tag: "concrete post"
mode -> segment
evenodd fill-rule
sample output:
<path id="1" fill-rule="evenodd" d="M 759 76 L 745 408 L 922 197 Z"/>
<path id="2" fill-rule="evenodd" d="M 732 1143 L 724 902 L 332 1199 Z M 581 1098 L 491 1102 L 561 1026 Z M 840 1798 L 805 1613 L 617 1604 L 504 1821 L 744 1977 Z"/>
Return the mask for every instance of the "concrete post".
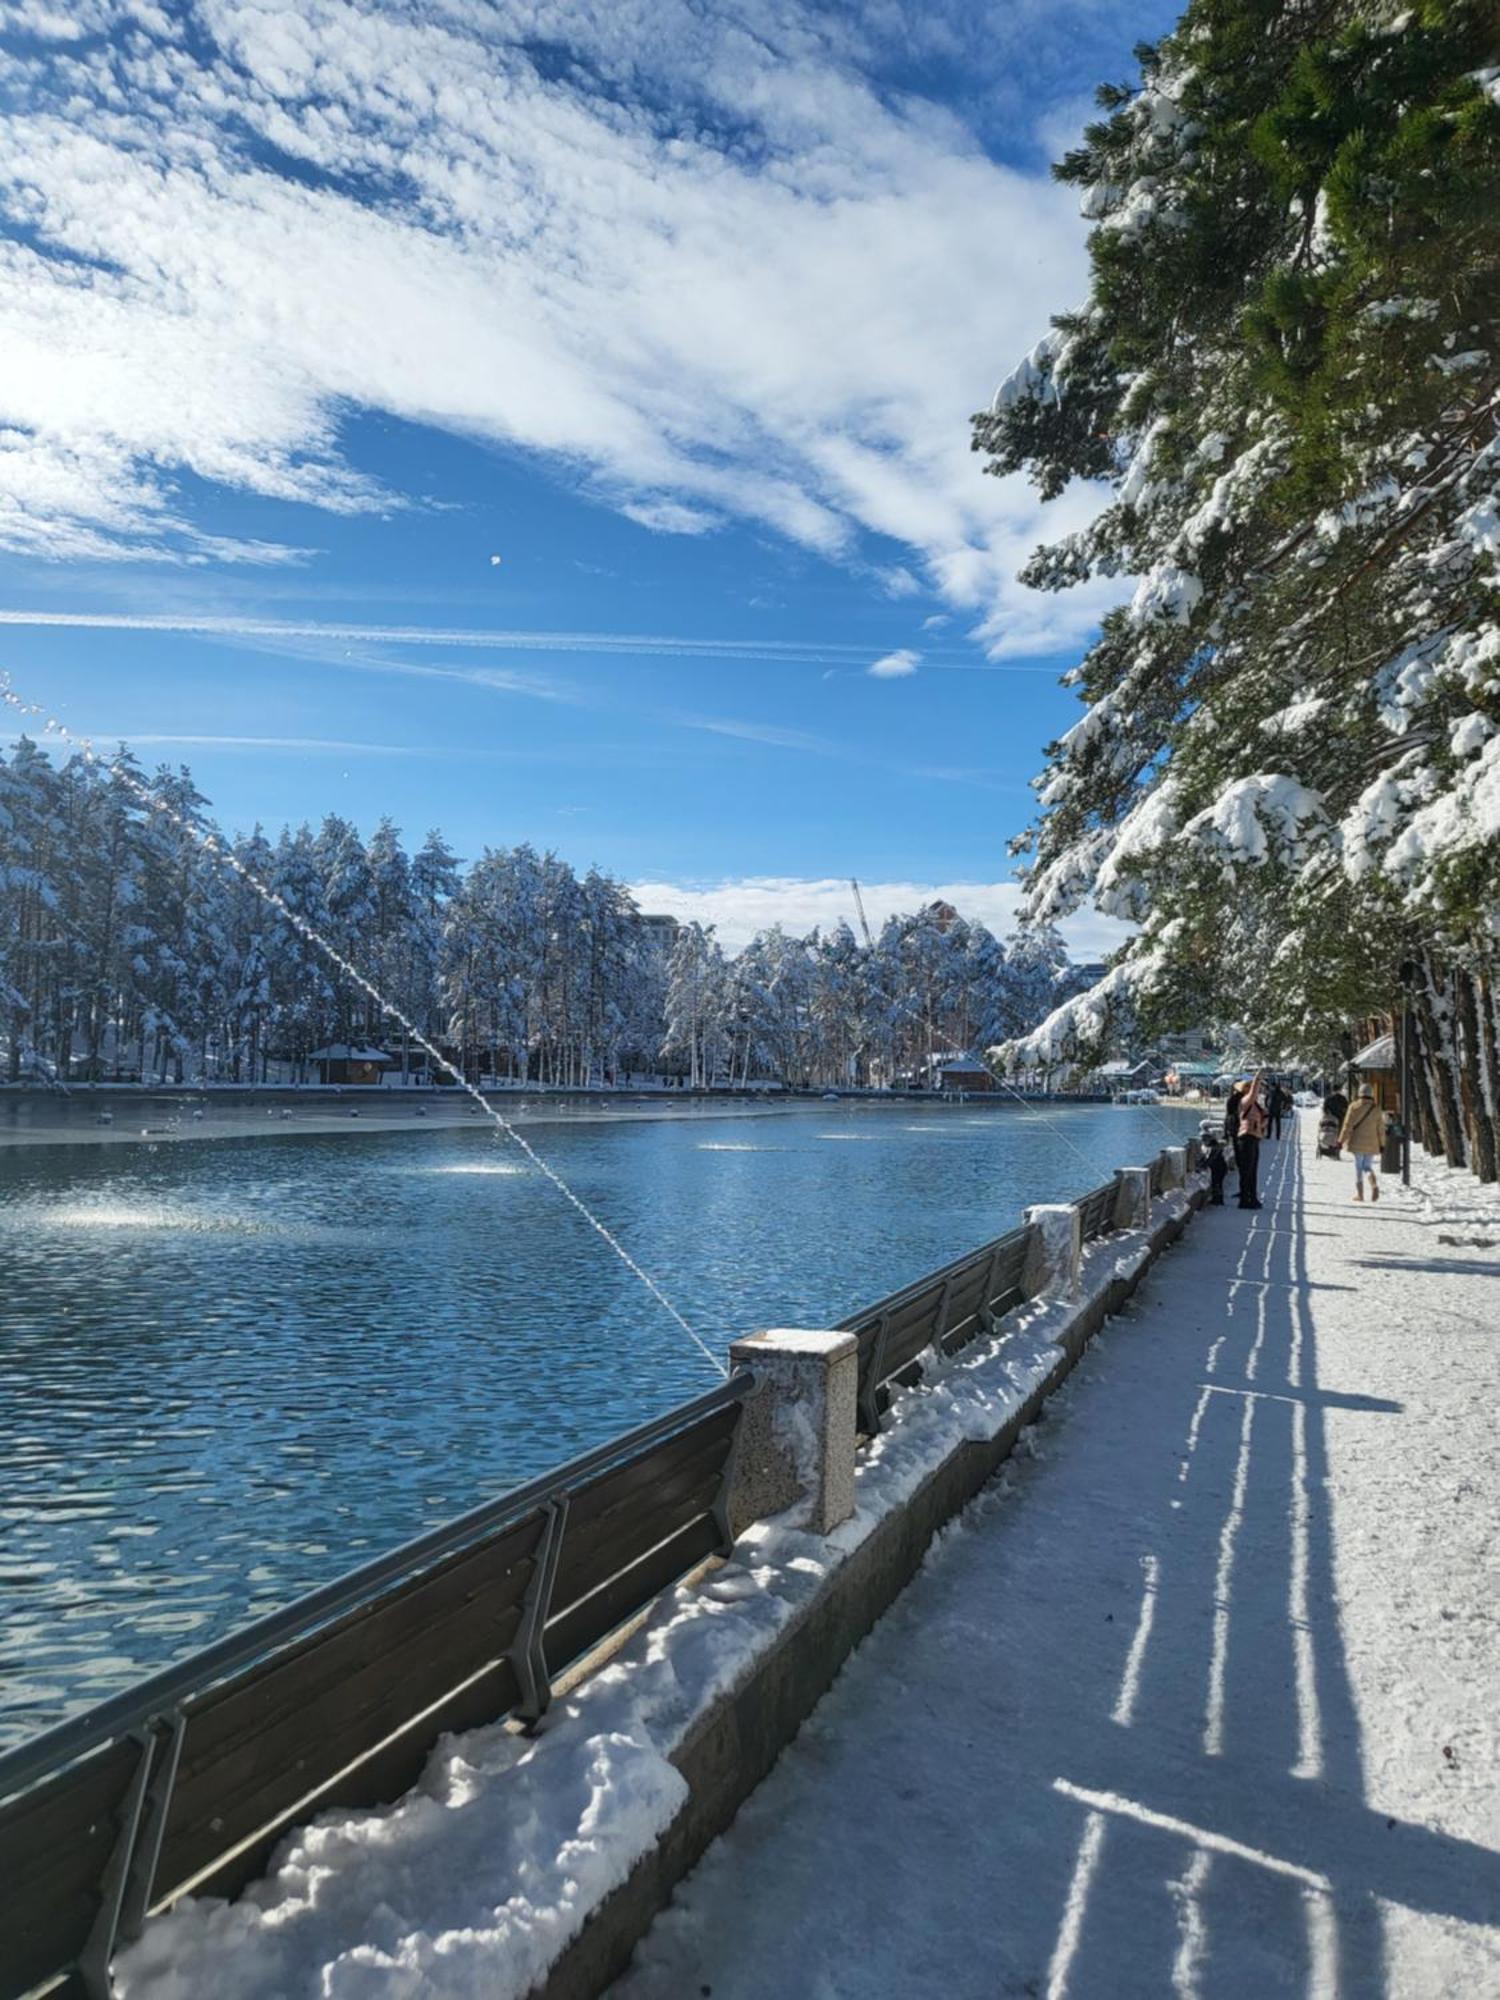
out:
<path id="1" fill-rule="evenodd" d="M 1149 1168 L 1128 1167 L 1120 1169 L 1113 1222 L 1116 1230 L 1143 1229 L 1149 1226 L 1151 1197 Z"/>
<path id="2" fill-rule="evenodd" d="M 851 1333 L 774 1328 L 731 1343 L 731 1364 L 752 1369 L 758 1380 L 742 1416 L 730 1503 L 731 1528 L 736 1535 L 753 1522 L 796 1508 L 795 1525 L 823 1535 L 853 1514 L 859 1343 Z"/>
<path id="3" fill-rule="evenodd" d="M 1076 1299 L 1081 1291 L 1082 1215 L 1077 1204 L 1044 1204 L 1027 1208 L 1024 1218 L 1031 1228 L 1022 1288 L 1028 1298 Z"/>
<path id="4" fill-rule="evenodd" d="M 1180 1190 L 1186 1186 L 1188 1167 L 1187 1147 L 1165 1147 L 1162 1152 L 1163 1171 L 1162 1178 L 1163 1191 Z"/>

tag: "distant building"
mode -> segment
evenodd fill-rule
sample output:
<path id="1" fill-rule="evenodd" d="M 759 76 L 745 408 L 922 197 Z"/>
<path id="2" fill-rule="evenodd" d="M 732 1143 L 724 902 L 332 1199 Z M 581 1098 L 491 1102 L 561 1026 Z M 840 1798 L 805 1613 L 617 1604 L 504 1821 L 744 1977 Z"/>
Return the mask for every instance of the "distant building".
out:
<path id="1" fill-rule="evenodd" d="M 318 1071 L 318 1080 L 325 1085 L 379 1085 L 386 1069 L 399 1066 L 399 1061 L 382 1050 L 343 1043 L 335 1043 L 311 1053 L 307 1061 Z"/>
<path id="2" fill-rule="evenodd" d="M 681 927 L 680 921 L 671 914 L 638 912 L 636 920 L 638 925 L 667 952 L 673 947 Z"/>
<path id="3" fill-rule="evenodd" d="M 1168 1090 L 1177 1094 L 1184 1094 L 1190 1091 L 1211 1092 L 1220 1078 L 1220 1065 L 1216 1062 L 1173 1061 L 1167 1069 L 1164 1080 Z"/>
<path id="4" fill-rule="evenodd" d="M 1157 1072 L 1156 1067 L 1151 1060 L 1145 1058 L 1133 1061 L 1127 1058 L 1120 1058 L 1103 1064 L 1092 1073 L 1103 1087 L 1113 1089 L 1137 1087 L 1148 1083 Z"/>
<path id="5" fill-rule="evenodd" d="M 929 1065 L 934 1088 L 947 1091 L 986 1092 L 999 1088 L 998 1080 L 984 1062 L 972 1056 L 952 1054 L 935 1056 Z"/>

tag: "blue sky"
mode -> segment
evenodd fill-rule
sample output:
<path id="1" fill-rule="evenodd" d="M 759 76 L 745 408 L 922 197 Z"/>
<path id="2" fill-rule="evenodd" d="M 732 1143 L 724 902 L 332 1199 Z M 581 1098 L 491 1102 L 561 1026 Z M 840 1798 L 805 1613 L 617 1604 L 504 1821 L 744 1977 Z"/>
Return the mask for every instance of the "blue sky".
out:
<path id="1" fill-rule="evenodd" d="M 525 838 L 638 883 L 645 901 L 715 918 L 730 942 L 775 916 L 797 925 L 848 913 L 847 876 L 863 878 L 875 914 L 938 887 L 997 924 L 1013 905 L 1005 842 L 1028 818 L 1027 778 L 1074 705 L 1055 683 L 1107 599 L 1035 598 L 1013 576 L 1036 539 L 1087 518 L 1087 494 L 1040 509 L 1024 484 L 982 478 L 965 418 L 1083 285 L 1082 224 L 1044 165 L 1080 126 L 1094 81 L 1129 74 L 1132 43 L 1169 25 L 1166 9 L 1077 0 L 992 6 L 571 4 L 237 0 L 18 0 L 1 6 L 8 108 L 0 160 L 6 282 L 0 289 L 0 666 L 73 729 L 132 740 L 145 760 L 187 761 L 227 825 L 390 812 L 414 840 L 436 823 L 463 854 Z"/>

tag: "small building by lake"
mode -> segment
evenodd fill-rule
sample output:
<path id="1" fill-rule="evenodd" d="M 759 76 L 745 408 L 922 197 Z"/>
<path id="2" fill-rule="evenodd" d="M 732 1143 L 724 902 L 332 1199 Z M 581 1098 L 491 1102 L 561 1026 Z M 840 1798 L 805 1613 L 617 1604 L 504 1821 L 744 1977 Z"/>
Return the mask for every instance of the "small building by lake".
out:
<path id="1" fill-rule="evenodd" d="M 1151 1082 L 1158 1070 L 1150 1058 L 1134 1060 L 1119 1058 L 1102 1064 L 1093 1072 L 1090 1080 L 1112 1092 L 1133 1087 L 1141 1087 Z"/>
<path id="2" fill-rule="evenodd" d="M 328 1085 L 379 1086 L 386 1070 L 400 1065 L 397 1060 L 381 1049 L 345 1043 L 334 1043 L 309 1054 L 308 1061 L 321 1084 Z"/>
<path id="3" fill-rule="evenodd" d="M 939 1055 L 932 1059 L 931 1072 L 934 1087 L 944 1091 L 987 1092 L 999 1088 L 997 1078 L 984 1062 L 971 1055 Z"/>

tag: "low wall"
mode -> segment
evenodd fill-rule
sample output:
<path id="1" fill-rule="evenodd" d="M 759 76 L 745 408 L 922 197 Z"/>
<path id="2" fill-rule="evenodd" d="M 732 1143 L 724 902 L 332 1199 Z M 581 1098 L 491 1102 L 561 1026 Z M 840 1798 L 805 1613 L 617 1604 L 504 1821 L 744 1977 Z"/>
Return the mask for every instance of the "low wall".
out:
<path id="1" fill-rule="evenodd" d="M 828 1537 L 837 1555 L 820 1584 L 730 1689 L 711 1700 L 688 1722 L 668 1759 L 686 1782 L 687 1799 L 651 1849 L 639 1857 L 624 1883 L 588 1914 L 580 1931 L 532 1992 L 541 2000 L 592 2000 L 623 1971 L 634 1948 L 672 1892 L 769 1771 L 855 1649 L 914 1576 L 935 1534 L 973 1499 L 1011 1453 L 1020 1434 L 1073 1369 L 1094 1333 L 1124 1305 L 1155 1258 L 1176 1240 L 1206 1196 L 1206 1183 L 1196 1177 L 1186 1189 L 1153 1202 L 1149 1228 L 1104 1240 L 1085 1252 L 1081 1298 L 1043 1307 L 969 1364 L 974 1370 L 1005 1365 L 1004 1347 L 1028 1346 L 1029 1367 L 1014 1354 L 1005 1371 L 1022 1378 L 995 1405 L 988 1435 L 960 1437 L 917 1473 L 907 1492 Z M 891 1436 L 900 1438 L 902 1413 L 898 1404 Z"/>

